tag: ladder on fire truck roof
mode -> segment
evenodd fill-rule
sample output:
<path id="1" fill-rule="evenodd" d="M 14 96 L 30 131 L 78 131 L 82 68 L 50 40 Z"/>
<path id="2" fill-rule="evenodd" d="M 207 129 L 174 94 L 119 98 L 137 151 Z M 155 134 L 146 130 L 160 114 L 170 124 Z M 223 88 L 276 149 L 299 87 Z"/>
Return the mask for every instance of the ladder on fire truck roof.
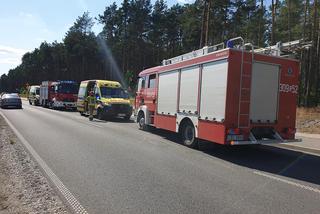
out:
<path id="1" fill-rule="evenodd" d="M 255 53 L 260 53 L 264 54 L 269 55 L 284 57 L 291 57 L 292 55 L 293 54 L 300 50 L 308 48 L 312 46 L 312 42 L 310 41 L 306 41 L 302 39 L 298 40 L 296 40 L 288 42 L 283 43 L 281 42 L 276 43 L 276 45 L 263 48 L 259 48 L 254 50 Z"/>
<path id="2" fill-rule="evenodd" d="M 224 43 L 220 43 L 212 46 L 206 46 L 201 49 L 196 50 L 188 53 L 171 58 L 166 60 L 166 59 L 162 61 L 163 66 L 164 65 L 168 65 L 177 63 L 188 60 L 194 58 L 206 55 L 210 53 L 212 53 L 222 49 L 225 49 L 225 45 Z"/>
<path id="3" fill-rule="evenodd" d="M 244 43 L 243 37 L 237 37 L 231 39 L 227 41 L 227 45 L 236 40 L 240 40 L 242 44 L 236 45 L 235 44 L 234 48 L 239 49 L 244 49 L 248 46 L 252 47 L 249 51 L 253 51 L 253 53 L 258 53 L 275 56 L 282 57 L 292 57 L 294 53 L 298 51 L 311 46 L 312 42 L 301 39 L 283 43 L 281 42 L 276 43 L 276 45 L 270 46 L 263 48 L 256 47 L 249 43 Z M 196 50 L 185 54 L 181 55 L 168 59 L 162 60 L 162 65 L 167 65 L 174 64 L 194 58 L 206 55 L 220 50 L 225 49 L 225 43 L 221 43 L 211 46 L 206 46 L 201 49 Z"/>

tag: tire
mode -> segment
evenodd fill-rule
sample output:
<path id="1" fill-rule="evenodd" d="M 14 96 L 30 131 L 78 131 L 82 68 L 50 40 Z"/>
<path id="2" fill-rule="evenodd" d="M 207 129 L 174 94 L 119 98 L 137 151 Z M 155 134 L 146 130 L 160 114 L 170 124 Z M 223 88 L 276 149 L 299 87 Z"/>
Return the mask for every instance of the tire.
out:
<path id="1" fill-rule="evenodd" d="M 29 100 L 31 99 L 28 100 L 30 105 L 32 105 L 32 102 Z"/>
<path id="2" fill-rule="evenodd" d="M 193 125 L 190 121 L 186 121 L 188 122 L 184 123 L 181 129 L 181 137 L 183 145 L 184 145 L 190 148 L 197 148 L 198 146 L 198 141 L 195 136 L 195 129 Z"/>
<path id="3" fill-rule="evenodd" d="M 124 118 L 125 121 L 129 121 L 131 117 L 131 115 L 126 115 Z"/>
<path id="4" fill-rule="evenodd" d="M 142 113 L 140 112 L 137 119 L 137 122 L 139 126 L 139 129 L 143 130 L 147 130 L 147 125 L 145 123 L 145 118 L 144 113 Z"/>
<path id="5" fill-rule="evenodd" d="M 104 120 L 105 119 L 103 115 L 103 112 L 101 108 L 98 108 L 97 111 L 97 119 L 102 120 Z"/>

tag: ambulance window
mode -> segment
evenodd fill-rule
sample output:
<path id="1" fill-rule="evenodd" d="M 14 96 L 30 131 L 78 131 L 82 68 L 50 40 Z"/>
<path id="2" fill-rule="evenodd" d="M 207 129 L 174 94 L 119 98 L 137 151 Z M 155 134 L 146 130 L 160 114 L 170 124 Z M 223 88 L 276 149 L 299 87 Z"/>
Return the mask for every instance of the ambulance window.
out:
<path id="1" fill-rule="evenodd" d="M 95 87 L 95 91 L 94 92 L 96 99 L 100 99 L 100 91 L 98 87 L 96 85 Z"/>
<path id="2" fill-rule="evenodd" d="M 156 78 L 156 74 L 151 75 L 149 77 L 149 81 L 148 88 L 154 88 L 155 86 Z"/>
<path id="3" fill-rule="evenodd" d="M 78 98 L 79 97 L 84 97 L 86 92 L 86 87 L 83 87 L 83 86 L 79 88 Z"/>

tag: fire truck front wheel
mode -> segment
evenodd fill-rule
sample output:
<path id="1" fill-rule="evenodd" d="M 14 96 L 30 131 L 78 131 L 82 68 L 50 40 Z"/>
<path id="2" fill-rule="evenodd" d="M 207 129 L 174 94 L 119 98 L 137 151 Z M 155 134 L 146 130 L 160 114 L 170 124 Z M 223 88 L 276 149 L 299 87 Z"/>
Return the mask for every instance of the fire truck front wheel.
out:
<path id="1" fill-rule="evenodd" d="M 137 118 L 137 122 L 139 126 L 139 127 L 141 130 L 145 130 L 147 129 L 147 125 L 145 123 L 145 116 L 143 112 L 141 111 L 140 111 Z"/>
<path id="2" fill-rule="evenodd" d="M 180 130 L 181 140 L 182 138 L 182 143 L 186 146 L 192 148 L 197 148 L 198 146 L 198 141 L 195 136 L 195 129 L 191 121 L 185 121 L 182 125 Z"/>

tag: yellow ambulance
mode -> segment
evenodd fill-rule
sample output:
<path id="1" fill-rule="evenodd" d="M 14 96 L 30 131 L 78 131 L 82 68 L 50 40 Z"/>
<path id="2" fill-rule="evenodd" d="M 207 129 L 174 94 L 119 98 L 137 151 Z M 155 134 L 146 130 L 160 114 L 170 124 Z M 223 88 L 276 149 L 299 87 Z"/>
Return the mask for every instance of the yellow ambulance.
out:
<path id="1" fill-rule="evenodd" d="M 78 95 L 77 105 L 77 109 L 81 115 L 89 115 L 88 104 L 86 99 L 91 91 L 93 92 L 96 99 L 96 103 L 93 115 L 99 119 L 103 120 L 115 117 L 121 117 L 125 119 L 125 120 L 129 120 L 132 114 L 132 106 L 130 103 L 130 99 L 128 93 L 124 90 L 119 82 L 106 80 L 87 80 L 81 82 Z"/>

